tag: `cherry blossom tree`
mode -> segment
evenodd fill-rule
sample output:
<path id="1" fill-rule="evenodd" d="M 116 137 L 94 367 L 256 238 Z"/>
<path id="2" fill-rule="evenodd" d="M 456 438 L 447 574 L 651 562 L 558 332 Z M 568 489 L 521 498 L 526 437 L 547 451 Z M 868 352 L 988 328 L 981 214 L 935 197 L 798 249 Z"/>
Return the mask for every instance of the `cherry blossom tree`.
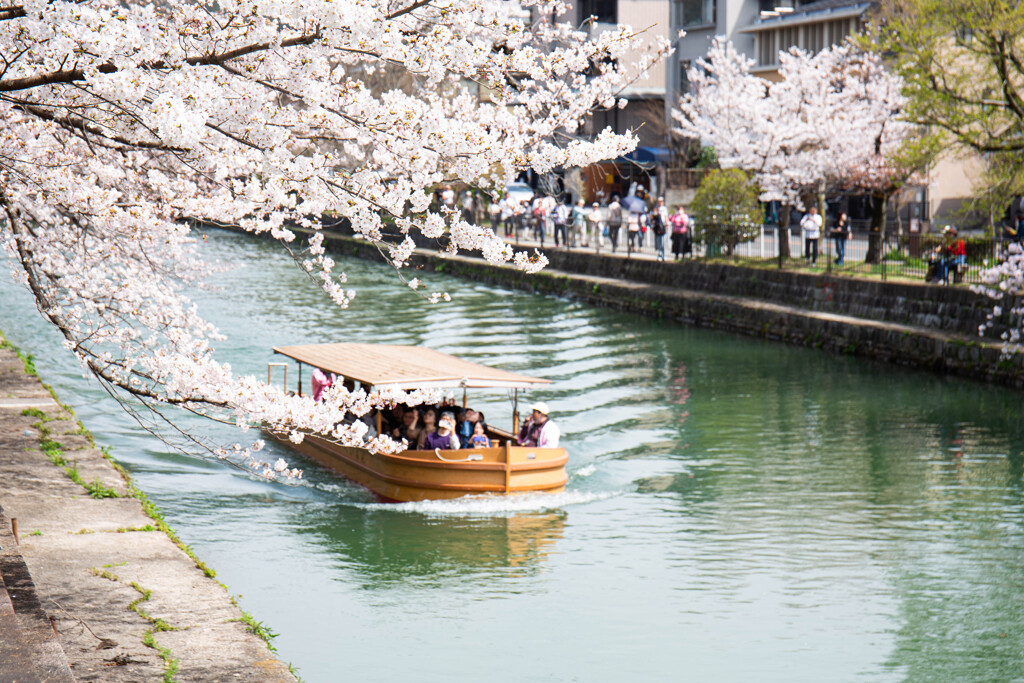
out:
<path id="1" fill-rule="evenodd" d="M 592 108 L 614 106 L 631 73 L 642 73 L 669 49 L 665 41 L 655 42 L 636 65 L 616 65 L 644 42 L 625 25 L 593 38 L 556 20 L 568 7 L 552 0 L 221 0 L 214 4 L 181 2 L 14 0 L 0 7 L 0 188 L 2 236 L 16 278 L 31 290 L 41 314 L 63 335 L 65 347 L 113 394 L 159 412 L 171 405 L 243 425 L 268 424 L 296 438 L 311 432 L 351 444 L 364 444 L 366 425 L 338 426 L 347 412 L 359 415 L 390 401 L 421 402 L 423 394 L 330 390 L 320 404 L 235 373 L 212 352 L 219 335 L 183 293 L 204 273 L 189 220 L 231 224 L 276 238 L 314 282 L 340 307 L 355 295 L 322 246 L 320 215 L 345 218 L 357 234 L 380 245 L 397 268 L 406 263 L 414 248 L 411 232 L 436 237 L 447 232 L 451 251 L 478 250 L 492 263 L 510 262 L 529 272 L 544 266 L 543 256 L 516 253 L 488 230 L 428 209 L 432 187 L 456 181 L 495 190 L 525 167 L 542 172 L 616 157 L 634 148 L 635 138 L 605 130 L 589 141 L 576 136 L 580 123 Z M 415 87 L 384 89 L 376 77 L 401 75 Z M 382 235 L 386 221 L 398 226 L 402 241 L 389 244 Z M 401 447 L 378 436 L 367 445 L 384 451 Z M 297 239 L 293 226 L 313 229 L 308 241 Z M 263 472 L 292 472 L 282 460 Z M 523 20 L 520 4 L 540 20 Z"/>
<path id="2" fill-rule="evenodd" d="M 707 59 L 700 60 L 690 73 L 691 92 L 682 97 L 674 116 L 680 133 L 714 147 L 722 167 L 743 169 L 751 173 L 761 188 L 763 201 L 779 200 L 784 208 L 781 223 L 788 226 L 789 207 L 804 208 L 822 187 L 870 189 L 894 186 L 893 178 L 903 172 L 890 161 L 912 129 L 898 118 L 903 103 L 899 78 L 886 72 L 877 56 L 863 53 L 850 44 L 832 47 L 814 55 L 798 50 L 780 53 L 779 81 L 772 83 L 749 72 L 754 61 L 738 53 L 729 41 L 719 38 L 714 41 Z M 789 241 L 780 240 L 780 256 L 789 257 Z"/>

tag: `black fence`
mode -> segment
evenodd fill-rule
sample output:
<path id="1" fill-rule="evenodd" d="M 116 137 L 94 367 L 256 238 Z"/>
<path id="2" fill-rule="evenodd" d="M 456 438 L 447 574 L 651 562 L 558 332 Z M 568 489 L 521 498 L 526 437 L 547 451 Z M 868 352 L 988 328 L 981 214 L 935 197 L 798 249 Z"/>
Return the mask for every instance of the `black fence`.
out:
<path id="1" fill-rule="evenodd" d="M 799 230 L 781 230 L 771 225 L 742 225 L 716 228 L 696 232 L 719 237 L 694 240 L 666 234 L 661 242 L 665 261 L 692 259 L 706 261 L 722 260 L 759 267 L 877 277 L 961 284 L 981 283 L 981 272 L 995 263 L 1005 251 L 1008 241 L 984 237 L 964 236 L 964 255 L 962 259 L 951 258 L 943 251 L 948 242 L 941 234 L 882 234 L 856 230 L 842 244 L 842 259 L 838 240 L 825 234 L 819 238 L 817 258 L 813 258 Z M 550 224 L 542 231 L 531 220 L 495 224 L 497 235 L 519 249 L 563 249 L 618 254 L 629 258 L 660 259 L 659 241 L 651 230 L 630 232 L 625 225 L 616 230 L 589 221 L 582 230 L 569 226 L 557 233 Z M 429 240 L 413 230 L 412 235 L 418 247 L 443 250 L 448 244 L 447 236 Z M 400 241 L 404 238 L 394 226 L 387 225 L 383 232 L 388 241 Z M 352 234 L 346 220 L 332 224 L 325 220 L 325 228 Z M 779 257 L 779 239 L 789 239 L 789 259 Z"/>
<path id="2" fill-rule="evenodd" d="M 725 260 L 757 266 L 889 278 L 944 282 L 949 284 L 980 283 L 982 271 L 994 264 L 1005 251 L 1006 241 L 982 237 L 963 237 L 965 252 L 962 258 L 951 257 L 946 251 L 947 240 L 936 234 L 880 234 L 867 231 L 855 232 L 842 242 L 826 234 L 817 240 L 817 257 L 813 259 L 811 245 L 802 238 L 799 230 L 782 231 L 771 225 L 716 227 L 706 233 L 718 236 L 693 241 L 668 234 L 663 237 L 663 257 L 668 261 L 685 258 L 704 260 Z M 589 224 L 582 232 L 568 228 L 569 246 L 561 234 L 557 244 L 550 228 L 544 231 L 543 248 L 580 249 L 650 259 L 660 259 L 659 241 L 652 231 L 629 233 L 625 225 L 616 230 Z M 498 234 L 520 248 L 541 247 L 540 233 L 534 225 L 526 224 L 507 231 L 500 225 Z M 789 238 L 789 258 L 780 258 L 779 240 Z"/>

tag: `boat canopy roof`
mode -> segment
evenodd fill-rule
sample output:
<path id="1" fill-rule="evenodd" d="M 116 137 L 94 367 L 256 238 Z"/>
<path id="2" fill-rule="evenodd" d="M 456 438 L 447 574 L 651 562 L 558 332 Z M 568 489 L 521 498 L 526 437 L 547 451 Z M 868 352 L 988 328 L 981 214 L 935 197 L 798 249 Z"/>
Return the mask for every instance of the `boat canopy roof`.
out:
<path id="1" fill-rule="evenodd" d="M 295 360 L 378 389 L 391 388 L 406 390 L 421 388 L 528 388 L 543 384 L 550 384 L 550 380 L 531 377 L 467 361 L 445 353 L 417 346 L 347 343 L 275 347 L 274 352 L 287 356 Z"/>

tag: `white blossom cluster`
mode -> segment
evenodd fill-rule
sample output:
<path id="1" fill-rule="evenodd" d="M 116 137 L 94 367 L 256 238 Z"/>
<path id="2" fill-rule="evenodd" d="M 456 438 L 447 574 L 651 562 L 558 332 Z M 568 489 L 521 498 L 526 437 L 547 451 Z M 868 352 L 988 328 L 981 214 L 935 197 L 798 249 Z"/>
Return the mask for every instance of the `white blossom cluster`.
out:
<path id="1" fill-rule="evenodd" d="M 413 240 L 384 243 L 385 224 L 431 236 L 450 235 L 451 250 L 478 250 L 493 262 L 511 262 L 528 272 L 543 267 L 544 257 L 516 254 L 490 231 L 428 210 L 434 186 L 457 181 L 495 192 L 523 168 L 545 171 L 617 157 L 633 148 L 636 138 L 603 132 L 591 140 L 577 139 L 580 122 L 596 107 L 614 106 L 631 73 L 641 73 L 669 50 L 666 42 L 657 40 L 636 65 L 616 63 L 644 45 L 625 25 L 596 37 L 554 20 L 566 5 L 546 0 L 222 0 L 217 3 L 26 0 L 0 6 L 0 238 L 13 262 L 14 277 L 29 286 L 43 315 L 62 332 L 67 346 L 100 381 L 152 405 L 176 404 L 248 424 L 264 424 L 295 435 L 316 432 L 349 444 L 364 442 L 359 428 L 342 419 L 388 401 L 417 402 L 418 395 L 384 396 L 335 391 L 321 404 L 285 394 L 214 360 L 212 343 L 220 338 L 182 291 L 209 270 L 196 254 L 191 221 L 236 225 L 277 238 L 336 304 L 346 306 L 354 294 L 323 249 L 320 218 L 347 219 L 357 234 L 381 244 L 397 267 L 409 261 Z M 306 245 L 296 245 L 296 226 L 314 230 Z M 287 464 L 275 463 L 266 472 L 291 472 Z M 520 4 L 541 20 L 524 21 Z M 380 438 L 374 448 L 398 447 Z"/>
<path id="2" fill-rule="evenodd" d="M 982 284 L 973 289 L 989 296 L 993 299 L 1003 301 L 1006 306 L 995 304 L 987 317 L 987 322 L 979 326 L 979 335 L 983 336 L 993 327 L 1000 323 L 1005 311 L 1009 319 L 1000 337 L 1005 343 L 1002 354 L 1006 359 L 1020 351 L 1024 321 L 1024 250 L 1019 243 L 1010 243 L 1004 258 L 991 267 L 981 271 Z"/>
<path id="3" fill-rule="evenodd" d="M 871 189 L 886 185 L 898 170 L 892 167 L 892 155 L 915 129 L 898 117 L 904 105 L 901 77 L 887 72 L 879 58 L 847 44 L 831 47 L 813 55 L 797 49 L 780 53 L 779 81 L 771 82 L 749 73 L 754 61 L 738 53 L 731 43 L 720 37 L 715 40 L 706 60 L 702 60 L 688 73 L 693 87 L 673 113 L 678 133 L 714 147 L 722 167 L 748 170 L 762 189 L 762 201 L 776 200 L 803 209 L 802 197 L 823 181 L 833 186 Z"/>

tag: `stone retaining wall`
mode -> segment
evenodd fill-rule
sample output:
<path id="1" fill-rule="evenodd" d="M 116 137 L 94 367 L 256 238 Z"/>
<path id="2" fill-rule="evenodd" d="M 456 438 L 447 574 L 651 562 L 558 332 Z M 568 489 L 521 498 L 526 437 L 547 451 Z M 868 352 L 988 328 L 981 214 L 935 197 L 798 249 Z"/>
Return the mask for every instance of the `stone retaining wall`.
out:
<path id="1" fill-rule="evenodd" d="M 754 298 L 821 312 L 833 313 L 976 336 L 980 325 L 985 323 L 993 305 L 993 300 L 966 287 L 940 287 L 923 283 L 887 282 L 823 274 L 819 275 L 771 268 L 757 268 L 690 261 L 664 263 L 579 252 L 552 251 L 546 253 L 553 268 L 570 272 L 643 282 L 676 288 Z M 1004 318 L 994 332 L 995 339 L 1008 322 Z"/>
<path id="2" fill-rule="evenodd" d="M 943 287 L 920 282 L 887 282 L 826 274 L 815 274 L 779 269 L 768 264 L 762 268 L 687 260 L 661 263 L 646 258 L 630 259 L 618 254 L 552 249 L 545 251 L 551 268 L 567 272 L 664 286 L 672 288 L 752 298 L 800 308 L 806 310 L 894 323 L 977 337 L 980 324 L 987 324 L 995 300 L 965 286 Z M 988 338 L 994 340 L 1013 322 L 1006 313 L 990 325 Z M 331 232 L 350 237 L 354 234 L 346 221 L 342 220 L 328 225 Z M 417 245 L 428 250 L 438 250 L 442 246 L 439 241 L 414 234 Z M 1007 312 L 1015 305 L 1004 302 L 1001 307 Z"/>

